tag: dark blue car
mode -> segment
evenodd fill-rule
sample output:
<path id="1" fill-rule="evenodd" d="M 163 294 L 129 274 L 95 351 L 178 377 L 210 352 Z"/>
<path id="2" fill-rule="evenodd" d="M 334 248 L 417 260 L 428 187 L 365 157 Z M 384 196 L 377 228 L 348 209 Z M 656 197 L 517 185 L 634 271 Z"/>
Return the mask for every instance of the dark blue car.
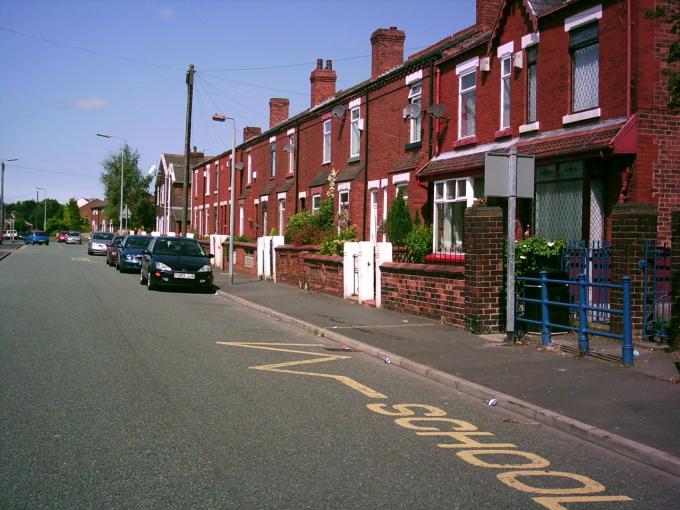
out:
<path id="1" fill-rule="evenodd" d="M 116 260 L 116 268 L 121 272 L 133 271 L 138 272 L 141 266 L 142 251 L 146 249 L 152 237 L 138 235 L 127 235 L 118 248 L 118 254 Z"/>
<path id="2" fill-rule="evenodd" d="M 42 244 L 49 245 L 49 236 L 46 232 L 39 230 L 31 230 L 25 238 L 25 243 L 32 245 L 38 244 L 38 245 Z"/>

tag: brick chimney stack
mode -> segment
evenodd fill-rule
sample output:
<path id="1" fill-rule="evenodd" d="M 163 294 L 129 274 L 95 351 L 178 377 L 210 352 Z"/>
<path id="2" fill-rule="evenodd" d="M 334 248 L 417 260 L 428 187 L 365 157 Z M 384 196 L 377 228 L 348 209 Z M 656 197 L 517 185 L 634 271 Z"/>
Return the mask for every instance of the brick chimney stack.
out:
<path id="1" fill-rule="evenodd" d="M 476 0 L 476 23 L 479 28 L 484 29 L 491 29 L 496 20 L 500 8 L 501 0 Z"/>
<path id="2" fill-rule="evenodd" d="M 372 51 L 372 62 L 371 79 L 374 80 L 386 72 L 402 64 L 404 59 L 404 50 L 405 32 L 394 27 L 387 29 L 381 28 L 374 31 L 371 37 Z"/>
<path id="3" fill-rule="evenodd" d="M 271 98 L 269 102 L 270 112 L 270 128 L 271 128 L 283 122 L 288 119 L 289 113 L 289 99 L 285 98 Z"/>
<path id="4" fill-rule="evenodd" d="M 260 135 L 262 131 L 260 127 L 254 127 L 248 126 L 243 128 L 243 140 L 244 142 L 255 137 Z"/>
<path id="5" fill-rule="evenodd" d="M 336 73 L 332 68 L 332 60 L 326 60 L 326 67 L 323 69 L 323 59 L 317 59 L 317 67 L 312 72 L 310 76 L 311 88 L 311 106 L 312 108 L 334 97 L 336 92 L 336 82 L 337 78 Z"/>

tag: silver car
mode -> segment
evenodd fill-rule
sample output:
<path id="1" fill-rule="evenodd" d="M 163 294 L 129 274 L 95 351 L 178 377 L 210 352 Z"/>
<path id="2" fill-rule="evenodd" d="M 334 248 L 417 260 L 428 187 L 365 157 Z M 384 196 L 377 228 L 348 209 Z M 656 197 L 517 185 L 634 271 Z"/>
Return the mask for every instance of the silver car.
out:
<path id="1" fill-rule="evenodd" d="M 67 233 L 66 239 L 66 243 L 69 244 L 82 244 L 82 242 L 80 232 L 71 231 Z"/>
<path id="2" fill-rule="evenodd" d="M 93 232 L 88 243 L 88 255 L 99 254 L 106 254 L 107 250 L 107 244 L 111 242 L 114 237 L 114 234 L 110 232 Z"/>

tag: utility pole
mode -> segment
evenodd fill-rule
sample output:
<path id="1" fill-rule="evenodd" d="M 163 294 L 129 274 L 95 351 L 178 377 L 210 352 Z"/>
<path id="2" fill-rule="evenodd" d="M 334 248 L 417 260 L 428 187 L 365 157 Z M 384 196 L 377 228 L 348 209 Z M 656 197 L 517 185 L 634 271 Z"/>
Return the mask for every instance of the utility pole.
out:
<path id="1" fill-rule="evenodd" d="M 0 163 L 1 170 L 0 183 L 0 231 L 5 230 L 5 219 L 4 186 L 4 181 L 5 163 L 19 160 L 16 158 L 10 158 L 12 159 L 1 160 Z M 0 235 L 0 241 L 2 240 L 1 233 Z"/>
<path id="2" fill-rule="evenodd" d="M 185 140 L 185 170 L 183 186 L 183 204 L 182 217 L 181 236 L 187 236 L 188 211 L 189 187 L 189 175 L 191 168 L 191 163 L 190 159 L 191 153 L 190 145 L 191 141 L 191 127 L 192 105 L 193 91 L 194 65 L 190 64 L 186 77 L 187 89 L 187 106 L 186 117 Z"/>

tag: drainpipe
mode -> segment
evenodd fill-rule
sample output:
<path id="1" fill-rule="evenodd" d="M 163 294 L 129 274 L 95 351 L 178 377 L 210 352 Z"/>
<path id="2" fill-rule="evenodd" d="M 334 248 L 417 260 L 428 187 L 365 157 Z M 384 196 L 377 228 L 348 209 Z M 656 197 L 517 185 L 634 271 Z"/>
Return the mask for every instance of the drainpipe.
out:
<path id="1" fill-rule="evenodd" d="M 631 13 L 632 5 L 632 0 L 627 0 L 627 73 L 626 96 L 626 113 L 627 119 L 630 119 L 632 108 L 632 11 Z"/>
<path id="2" fill-rule="evenodd" d="M 428 99 L 430 107 L 433 104 L 433 97 L 435 93 L 434 90 L 435 86 L 433 77 L 434 71 L 434 61 L 432 58 L 429 63 L 429 97 Z M 433 141 L 432 139 L 434 126 L 432 121 L 433 117 L 429 114 L 428 125 L 428 159 L 431 159 L 433 150 Z M 434 101 L 436 104 L 436 98 Z M 436 119 L 434 123 L 436 125 Z"/>
<path id="3" fill-rule="evenodd" d="M 295 164 L 295 197 L 294 201 L 295 205 L 294 210 L 296 214 L 298 212 L 299 194 L 299 183 L 300 155 L 299 151 L 300 141 L 300 124 L 298 121 L 295 126 L 295 146 L 294 150 Z"/>
<path id="4" fill-rule="evenodd" d="M 369 167 L 368 163 L 369 149 L 368 151 L 369 141 L 369 91 L 367 87 L 365 95 L 365 103 L 366 107 L 365 112 L 365 120 L 364 131 L 365 135 L 364 140 L 364 191 L 363 204 L 362 233 L 362 237 L 365 241 L 367 238 L 366 233 L 367 211 L 366 207 L 368 196 L 368 171 Z"/>
<path id="5" fill-rule="evenodd" d="M 440 152 L 439 142 L 440 136 L 440 118 L 436 117 L 435 120 L 435 136 L 434 155 L 438 156 Z M 436 81 L 435 98 L 435 102 L 439 104 L 441 92 L 440 93 L 441 85 L 441 70 L 438 65 L 436 68 Z"/>
<path id="6" fill-rule="evenodd" d="M 626 89 L 626 115 L 627 119 L 631 119 L 632 109 L 632 0 L 627 0 L 627 60 Z M 632 175 L 632 162 L 630 162 L 621 174 L 621 187 L 619 196 L 617 202 L 621 204 L 625 203 L 628 197 L 630 182 Z"/>

